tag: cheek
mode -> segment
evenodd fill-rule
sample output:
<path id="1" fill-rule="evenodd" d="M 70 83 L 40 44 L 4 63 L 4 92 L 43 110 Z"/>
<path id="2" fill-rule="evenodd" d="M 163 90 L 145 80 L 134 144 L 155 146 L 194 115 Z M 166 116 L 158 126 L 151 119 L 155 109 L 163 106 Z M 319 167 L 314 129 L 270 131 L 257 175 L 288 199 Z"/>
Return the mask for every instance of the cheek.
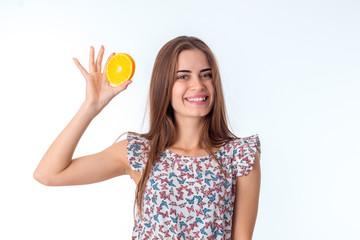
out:
<path id="1" fill-rule="evenodd" d="M 206 86 L 210 94 L 213 96 L 215 92 L 214 86 L 212 81 L 210 81 L 206 83 Z"/>
<path id="2" fill-rule="evenodd" d="M 184 93 L 184 86 L 183 86 L 180 84 L 174 84 L 172 91 L 172 99 L 175 99 L 173 100 L 177 99 L 182 98 Z"/>
<path id="3" fill-rule="evenodd" d="M 171 103 L 172 105 L 175 100 L 175 102 L 179 101 L 180 98 L 182 98 L 181 93 L 181 86 L 179 86 L 179 85 L 175 83 L 172 89 L 171 99 Z"/>
<path id="4" fill-rule="evenodd" d="M 215 89 L 213 83 L 211 82 L 213 81 L 209 82 L 206 86 L 211 96 L 211 100 L 212 98 L 211 103 L 212 107 L 213 107 L 215 100 L 215 95 L 214 97 L 215 93 Z"/>

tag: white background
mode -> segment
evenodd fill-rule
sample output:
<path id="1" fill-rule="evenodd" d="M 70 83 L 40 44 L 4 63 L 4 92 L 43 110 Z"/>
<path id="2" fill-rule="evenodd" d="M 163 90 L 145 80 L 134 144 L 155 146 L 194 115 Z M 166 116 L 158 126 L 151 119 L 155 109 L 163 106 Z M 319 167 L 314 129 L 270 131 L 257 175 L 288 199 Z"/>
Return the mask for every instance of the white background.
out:
<path id="1" fill-rule="evenodd" d="M 103 43 L 106 57 L 113 52 L 126 52 L 135 58 L 136 70 L 132 85 L 118 96 L 94 119 L 80 141 L 73 157 L 95 153 L 108 147 L 124 131 L 146 132 L 148 119 L 144 117 L 151 72 L 156 55 L 166 42 L 180 35 L 196 36 L 206 42 L 216 55 L 221 71 L 228 114 L 233 132 L 240 138 L 258 133 L 262 146 L 261 166 L 262 180 L 259 210 L 253 239 L 306 240 L 360 239 L 359 229 L 359 146 L 360 35 L 360 3 L 356 0 L 295 0 L 191 1 L 186 0 L 176 1 L 9 1 L 0 0 L 0 59 L 1 81 L 0 93 L 1 115 L 0 121 L 1 171 L 0 239 L 42 239 L 46 240 L 105 239 L 109 240 L 130 239 L 133 225 L 133 206 L 135 185 L 129 176 L 123 176 L 99 183 L 81 186 L 47 187 L 33 180 L 33 171 L 51 143 L 72 118 L 85 98 L 85 81 L 71 58 L 76 57 L 87 68 L 90 45 L 97 51 Z"/>

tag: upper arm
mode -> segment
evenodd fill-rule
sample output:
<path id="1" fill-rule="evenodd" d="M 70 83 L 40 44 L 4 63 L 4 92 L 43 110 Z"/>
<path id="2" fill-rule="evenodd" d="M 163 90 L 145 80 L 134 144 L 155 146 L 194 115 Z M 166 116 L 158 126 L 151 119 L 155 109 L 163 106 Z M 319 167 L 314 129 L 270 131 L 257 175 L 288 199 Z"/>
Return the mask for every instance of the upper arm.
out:
<path id="1" fill-rule="evenodd" d="M 69 166 L 55 176 L 51 179 L 49 181 L 48 185 L 54 186 L 77 185 L 87 184 L 94 183 L 102 181 L 118 176 L 122 175 L 129 174 L 130 168 L 127 159 L 127 141 L 126 139 L 113 144 L 111 146 L 100 152 L 93 154 L 73 159 Z"/>
<path id="2" fill-rule="evenodd" d="M 241 177 L 237 177 L 236 184 L 236 190 L 234 210 L 233 214 L 232 231 L 232 240 L 245 239 L 251 239 L 252 237 L 257 215 L 259 198 L 261 177 L 260 162 L 260 156 L 259 151 L 256 151 L 255 156 L 254 166 L 247 176 Z"/>

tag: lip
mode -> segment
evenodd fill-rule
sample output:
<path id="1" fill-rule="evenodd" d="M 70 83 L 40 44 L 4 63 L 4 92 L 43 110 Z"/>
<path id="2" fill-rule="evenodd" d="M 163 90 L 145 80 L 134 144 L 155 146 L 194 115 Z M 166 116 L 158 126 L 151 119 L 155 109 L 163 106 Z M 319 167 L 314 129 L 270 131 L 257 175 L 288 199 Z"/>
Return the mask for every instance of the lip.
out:
<path id="1" fill-rule="evenodd" d="M 191 104 L 198 105 L 202 105 L 208 102 L 209 97 L 205 95 L 203 96 L 205 96 L 205 100 L 201 102 L 194 102 L 190 101 L 186 98 L 185 97 L 186 102 L 190 103 Z"/>
<path id="2" fill-rule="evenodd" d="M 199 95 L 195 95 L 187 97 L 185 98 L 196 98 L 203 97 L 207 97 L 207 95 L 205 94 L 197 94 Z"/>

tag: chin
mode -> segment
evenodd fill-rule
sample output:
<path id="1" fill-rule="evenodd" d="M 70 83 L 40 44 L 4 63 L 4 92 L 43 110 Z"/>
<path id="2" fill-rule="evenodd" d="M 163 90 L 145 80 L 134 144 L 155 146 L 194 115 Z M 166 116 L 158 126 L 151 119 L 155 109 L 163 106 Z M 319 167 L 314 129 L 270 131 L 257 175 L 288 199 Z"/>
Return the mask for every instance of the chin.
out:
<path id="1" fill-rule="evenodd" d="M 208 112 L 198 113 L 191 114 L 191 116 L 196 117 L 206 117 L 210 112 L 209 110 Z"/>

